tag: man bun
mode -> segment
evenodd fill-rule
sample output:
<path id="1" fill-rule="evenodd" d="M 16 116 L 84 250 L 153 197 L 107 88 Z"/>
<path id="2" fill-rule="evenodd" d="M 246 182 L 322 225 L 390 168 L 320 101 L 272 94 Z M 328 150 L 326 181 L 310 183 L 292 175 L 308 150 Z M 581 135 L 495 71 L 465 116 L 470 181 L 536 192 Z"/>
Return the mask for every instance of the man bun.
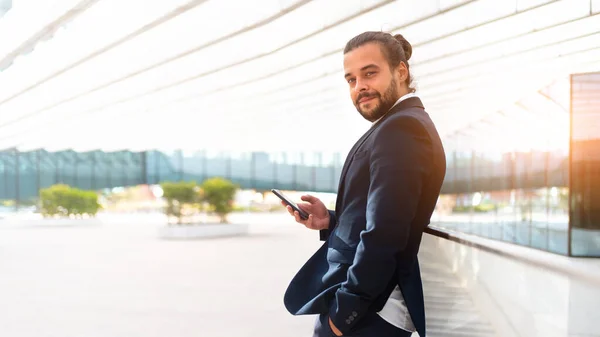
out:
<path id="1" fill-rule="evenodd" d="M 395 36 L 394 34 L 394 38 L 401 43 L 403 51 L 404 51 L 405 57 L 407 61 L 411 58 L 412 54 L 412 47 L 410 43 L 400 34 L 396 34 Z"/>

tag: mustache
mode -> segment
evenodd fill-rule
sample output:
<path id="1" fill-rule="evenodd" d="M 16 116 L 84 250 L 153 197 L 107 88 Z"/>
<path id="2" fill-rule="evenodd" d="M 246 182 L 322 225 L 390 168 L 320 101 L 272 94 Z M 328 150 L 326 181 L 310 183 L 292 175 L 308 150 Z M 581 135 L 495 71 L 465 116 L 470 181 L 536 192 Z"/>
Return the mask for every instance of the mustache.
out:
<path id="1" fill-rule="evenodd" d="M 365 93 L 367 92 L 359 94 L 355 102 L 357 105 L 359 101 L 364 98 L 369 98 L 378 97 L 380 96 L 379 93 L 375 92 L 371 93 Z"/>

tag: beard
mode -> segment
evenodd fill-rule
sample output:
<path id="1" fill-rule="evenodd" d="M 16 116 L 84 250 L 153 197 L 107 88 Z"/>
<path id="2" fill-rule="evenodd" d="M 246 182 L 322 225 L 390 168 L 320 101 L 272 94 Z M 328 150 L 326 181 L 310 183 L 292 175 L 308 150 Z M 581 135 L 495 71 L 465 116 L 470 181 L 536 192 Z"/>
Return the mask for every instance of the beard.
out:
<path id="1" fill-rule="evenodd" d="M 385 115 L 393 106 L 399 98 L 398 95 L 398 85 L 396 79 L 392 78 L 390 84 L 382 96 L 379 92 L 362 93 L 358 96 L 354 104 L 358 112 L 367 120 L 371 122 L 374 122 Z M 376 99 L 370 102 L 361 105 L 359 101 L 366 97 L 375 97 Z"/>

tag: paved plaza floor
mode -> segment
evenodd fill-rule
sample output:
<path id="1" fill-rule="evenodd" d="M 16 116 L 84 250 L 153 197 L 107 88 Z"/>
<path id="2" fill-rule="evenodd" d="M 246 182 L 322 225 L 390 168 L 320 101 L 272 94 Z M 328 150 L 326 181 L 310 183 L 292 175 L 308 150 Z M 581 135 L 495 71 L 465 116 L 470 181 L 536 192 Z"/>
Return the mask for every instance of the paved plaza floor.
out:
<path id="1" fill-rule="evenodd" d="M 242 237 L 188 241 L 171 241 L 158 239 L 157 230 L 163 224 L 162 217 L 154 215 L 106 216 L 96 220 L 84 220 L 79 226 L 43 225 L 40 220 L 28 220 L 26 226 L 18 221 L 0 221 L 0 337 L 164 337 L 275 336 L 284 337 L 311 336 L 314 316 L 293 317 L 285 310 L 282 299 L 286 286 L 297 270 L 319 245 L 318 234 L 292 222 L 286 214 L 257 216 L 232 215 L 232 221 L 251 221 L 250 235 Z"/>
<path id="2" fill-rule="evenodd" d="M 72 221 L 46 221 L 25 215 L 0 219 L 0 337 L 218 337 L 225 336 L 296 337 L 311 336 L 315 316 L 291 316 L 283 306 L 283 295 L 289 282 L 297 271 L 321 244 L 317 233 L 297 224 L 286 214 L 233 214 L 230 219 L 234 223 L 248 223 L 251 231 L 248 236 L 200 240 L 163 240 L 158 237 L 158 229 L 166 224 L 159 214 L 103 215 L 95 219 Z M 598 320 L 598 287 L 554 272 L 425 235 L 419 255 L 424 284 L 428 337 L 504 337 L 495 330 L 506 321 L 510 323 L 529 322 L 519 329 L 532 336 L 541 331 L 552 332 L 538 335 L 563 337 L 598 336 L 595 325 Z M 569 259 L 569 263 L 581 263 L 580 268 L 589 267 L 589 262 Z M 538 251 L 522 251 L 530 255 Z M 487 307 L 493 302 L 493 310 Z"/>

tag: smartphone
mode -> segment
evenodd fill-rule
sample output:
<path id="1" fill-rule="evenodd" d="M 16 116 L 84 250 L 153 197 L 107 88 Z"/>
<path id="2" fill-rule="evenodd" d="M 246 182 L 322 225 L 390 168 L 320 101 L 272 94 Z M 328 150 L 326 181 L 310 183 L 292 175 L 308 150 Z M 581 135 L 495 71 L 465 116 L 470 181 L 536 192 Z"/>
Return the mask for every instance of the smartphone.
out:
<path id="1" fill-rule="evenodd" d="M 293 209 L 298 212 L 300 216 L 303 220 L 307 220 L 309 216 L 310 215 L 298 207 L 296 203 L 292 201 L 281 193 L 279 190 L 275 189 L 271 189 L 272 193 L 273 193 Z"/>

